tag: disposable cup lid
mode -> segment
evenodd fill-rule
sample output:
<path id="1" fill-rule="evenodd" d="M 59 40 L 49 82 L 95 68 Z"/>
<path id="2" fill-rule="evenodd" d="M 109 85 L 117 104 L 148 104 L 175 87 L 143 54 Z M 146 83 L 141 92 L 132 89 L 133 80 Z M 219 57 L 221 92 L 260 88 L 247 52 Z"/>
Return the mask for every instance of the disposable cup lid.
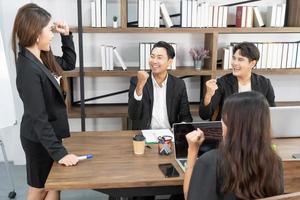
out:
<path id="1" fill-rule="evenodd" d="M 138 134 L 134 136 L 133 139 L 133 140 L 138 141 L 144 141 L 145 139 L 145 138 L 142 134 Z"/>

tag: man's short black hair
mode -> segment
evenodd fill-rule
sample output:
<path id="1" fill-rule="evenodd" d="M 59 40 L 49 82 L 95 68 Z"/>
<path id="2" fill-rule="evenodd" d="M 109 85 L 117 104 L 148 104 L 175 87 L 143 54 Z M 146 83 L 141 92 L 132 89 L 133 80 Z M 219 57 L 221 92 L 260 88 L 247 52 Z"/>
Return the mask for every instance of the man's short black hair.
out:
<path id="1" fill-rule="evenodd" d="M 233 54 L 238 50 L 240 50 L 240 54 L 245 57 L 246 57 L 251 61 L 255 60 L 258 61 L 260 57 L 260 54 L 258 49 L 253 43 L 249 42 L 243 42 L 234 46 L 233 50 Z"/>
<path id="2" fill-rule="evenodd" d="M 175 56 L 175 52 L 173 47 L 169 43 L 162 41 L 158 41 L 160 42 L 155 43 L 152 49 L 151 48 L 151 52 L 152 54 L 152 50 L 157 47 L 161 48 L 165 48 L 167 52 L 168 58 L 169 59 L 173 59 Z"/>

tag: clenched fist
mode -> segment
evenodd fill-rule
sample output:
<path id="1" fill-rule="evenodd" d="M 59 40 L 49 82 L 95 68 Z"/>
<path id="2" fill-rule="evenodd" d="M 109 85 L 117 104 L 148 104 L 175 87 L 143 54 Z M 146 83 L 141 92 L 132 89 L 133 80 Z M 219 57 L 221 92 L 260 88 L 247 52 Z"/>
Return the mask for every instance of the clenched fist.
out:
<path id="1" fill-rule="evenodd" d="M 206 84 L 206 90 L 207 88 L 206 94 L 212 96 L 216 93 L 215 92 L 218 88 L 217 84 L 217 80 L 215 79 L 211 79 L 207 81 Z"/>
<path id="2" fill-rule="evenodd" d="M 186 139 L 188 143 L 189 149 L 189 151 L 192 151 L 194 153 L 198 153 L 199 148 L 205 139 L 203 131 L 198 128 L 196 128 L 198 129 L 191 132 L 186 135 Z"/>
<path id="3" fill-rule="evenodd" d="M 204 102 L 205 105 L 208 105 L 210 102 L 212 97 L 215 93 L 215 92 L 218 88 L 217 84 L 217 80 L 215 79 L 211 79 L 207 81 L 206 84 L 206 92 Z"/>
<path id="4" fill-rule="evenodd" d="M 61 34 L 66 36 L 69 35 L 69 28 L 68 24 L 67 24 L 64 22 L 62 21 L 58 21 L 60 22 L 54 22 L 54 27 L 53 25 L 54 31 L 55 31 Z"/>
<path id="5" fill-rule="evenodd" d="M 142 95 L 142 92 L 144 87 L 146 83 L 148 78 L 149 78 L 149 74 L 145 71 L 138 71 L 137 74 L 137 78 L 138 80 L 136 88 L 136 92 L 138 96 Z"/>

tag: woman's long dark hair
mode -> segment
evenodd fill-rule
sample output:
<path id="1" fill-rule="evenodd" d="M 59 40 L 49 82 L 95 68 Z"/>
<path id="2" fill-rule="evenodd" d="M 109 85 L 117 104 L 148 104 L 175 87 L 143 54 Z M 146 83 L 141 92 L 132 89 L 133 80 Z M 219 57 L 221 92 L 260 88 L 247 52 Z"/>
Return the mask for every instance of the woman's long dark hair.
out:
<path id="1" fill-rule="evenodd" d="M 231 95 L 225 102 L 222 113 L 222 117 L 223 121 L 227 127 L 227 133 L 221 146 L 220 144 L 220 151 L 224 158 L 220 161 L 219 170 L 223 177 L 221 190 L 223 193 L 232 192 L 240 199 L 253 199 L 271 196 L 279 194 L 281 190 L 281 170 L 280 159 L 271 147 L 271 127 L 269 106 L 267 101 L 263 95 L 257 92 L 245 92 Z"/>
<path id="2" fill-rule="evenodd" d="M 44 9 L 32 3 L 30 3 L 23 6 L 19 9 L 17 14 L 15 18 L 12 34 L 12 47 L 16 60 L 17 56 L 17 42 L 23 47 L 29 47 L 35 44 L 40 33 L 42 33 L 42 29 L 47 26 L 52 16 Z M 62 70 L 56 61 L 52 53 L 51 48 L 50 51 L 41 51 L 40 55 L 43 62 L 48 69 L 53 73 L 57 75 L 62 75 Z"/>

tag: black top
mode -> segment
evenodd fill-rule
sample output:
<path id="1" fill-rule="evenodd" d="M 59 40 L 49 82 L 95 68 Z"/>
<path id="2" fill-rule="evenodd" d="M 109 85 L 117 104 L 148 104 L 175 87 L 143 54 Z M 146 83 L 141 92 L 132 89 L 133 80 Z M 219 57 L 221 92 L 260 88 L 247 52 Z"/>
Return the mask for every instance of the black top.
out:
<path id="1" fill-rule="evenodd" d="M 16 83 L 20 98 L 23 101 L 24 111 L 21 124 L 21 135 L 31 141 L 41 143 L 49 153 L 52 158 L 57 161 L 64 157 L 67 153 L 66 149 L 64 148 L 59 140 L 70 136 L 69 129 L 68 120 L 64 98 L 61 88 L 57 81 L 45 65 L 43 64 L 29 51 L 25 47 L 19 46 L 20 50 L 16 63 L 17 74 Z M 57 62 L 61 66 L 63 70 L 71 70 L 75 68 L 76 56 L 72 35 L 67 36 L 62 36 L 62 45 L 63 57 L 55 57 Z"/>
<path id="2" fill-rule="evenodd" d="M 217 84 L 218 88 L 215 92 L 214 96 L 212 98 L 210 103 L 206 106 L 204 106 L 204 98 L 201 100 L 199 108 L 199 115 L 202 119 L 206 120 L 211 118 L 215 110 L 219 107 L 219 112 L 217 117 L 216 120 L 220 120 L 221 118 L 221 113 L 224 102 L 226 98 L 235 93 L 238 93 L 238 81 L 236 77 L 231 73 L 223 76 L 217 79 Z M 271 107 L 275 106 L 275 97 L 273 88 L 269 79 L 268 79 L 263 76 L 252 73 L 251 78 L 251 90 L 259 92 L 265 96 L 268 101 L 268 102 Z"/>
<path id="3" fill-rule="evenodd" d="M 129 95 L 128 106 L 128 112 L 129 116 L 132 121 L 132 129 L 134 130 L 149 129 L 151 124 L 153 105 L 153 85 L 151 75 L 150 75 L 143 89 L 143 95 L 141 101 L 137 101 L 134 97 L 134 93 L 137 83 L 137 77 L 132 77 L 130 81 Z M 173 123 L 184 122 L 191 122 L 192 118 L 190 112 L 188 99 L 187 95 L 186 88 L 184 81 L 178 78 L 168 74 L 166 94 L 166 100 L 168 116 L 170 127 Z"/>
<path id="4" fill-rule="evenodd" d="M 222 157 L 218 149 L 214 149 L 200 156 L 195 165 L 192 174 L 189 186 L 188 195 L 188 200 L 237 200 L 238 198 L 232 193 L 225 194 L 221 194 L 220 189 L 221 189 L 222 177 L 218 177 L 217 173 L 217 169 L 219 162 Z M 281 181 L 281 189 L 280 193 L 282 194 L 284 191 L 283 170 L 281 161 L 278 163 L 281 167 L 281 175 L 280 173 Z"/>

